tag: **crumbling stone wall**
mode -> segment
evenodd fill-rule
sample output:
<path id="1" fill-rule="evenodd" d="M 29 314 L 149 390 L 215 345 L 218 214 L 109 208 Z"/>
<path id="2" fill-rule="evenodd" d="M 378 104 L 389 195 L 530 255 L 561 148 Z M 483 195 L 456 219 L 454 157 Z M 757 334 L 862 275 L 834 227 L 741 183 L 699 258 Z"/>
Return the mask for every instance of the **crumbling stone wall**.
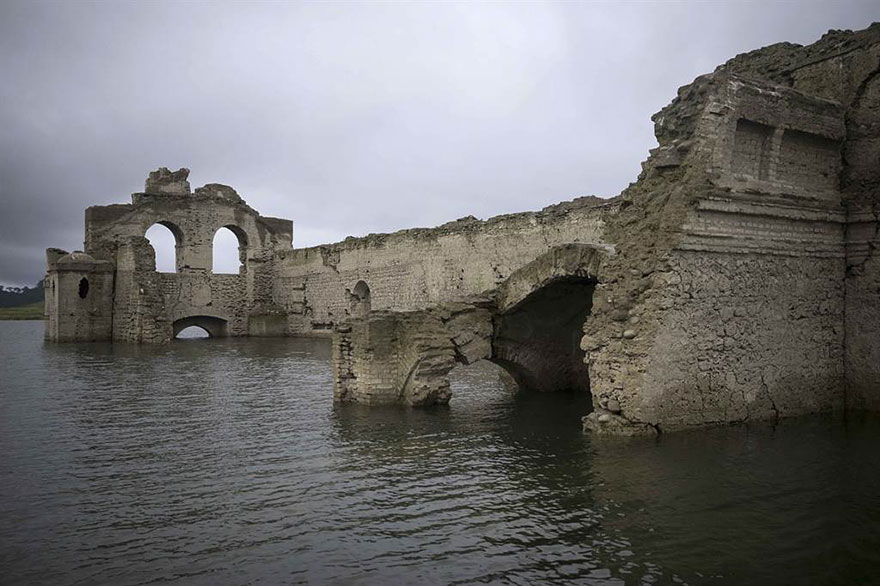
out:
<path id="1" fill-rule="evenodd" d="M 880 126 L 873 86 L 877 64 L 879 27 L 858 33 L 831 33 L 812 46 L 779 45 L 737 58 L 679 91 L 678 99 L 654 117 L 659 147 L 653 150 L 638 180 L 601 215 L 602 229 L 596 240 L 615 252 L 604 261 L 580 344 L 586 355 L 590 390 L 597 410 L 585 419 L 585 428 L 600 433 L 648 433 L 757 418 L 772 418 L 872 404 L 877 394 L 878 292 L 873 253 L 876 243 L 877 154 L 873 131 Z M 416 302 L 429 304 L 435 298 L 425 295 Z M 357 336 L 347 341 L 357 352 Z M 337 264 L 340 254 L 327 255 Z"/>
<path id="2" fill-rule="evenodd" d="M 369 288 L 372 310 L 410 311 L 496 288 L 515 271 L 555 246 L 570 243 L 602 245 L 605 218 L 616 211 L 616 203 L 589 197 L 546 208 L 542 211 L 501 216 L 484 221 L 469 217 L 434 229 L 416 229 L 349 239 L 333 245 L 294 250 L 283 254 L 278 279 L 275 284 L 275 302 L 291 313 L 291 334 L 330 333 L 334 324 L 341 322 L 352 314 L 351 298 L 355 285 L 362 280 Z"/>
<path id="3" fill-rule="evenodd" d="M 365 316 L 354 318 L 336 328 L 333 339 L 333 354 L 335 377 L 335 400 L 341 402 L 356 402 L 370 405 L 403 403 L 414 407 L 447 403 L 451 395 L 447 376 L 457 363 L 469 364 L 477 360 L 491 357 L 492 314 L 487 307 L 490 303 L 488 299 L 473 299 L 468 301 L 443 304 L 428 310 L 408 312 L 374 311 Z"/>
<path id="4" fill-rule="evenodd" d="M 657 117 L 657 124 L 684 127 L 675 117 L 692 117 L 687 150 L 679 165 L 647 161 L 640 183 L 626 194 L 634 204 L 615 221 L 648 224 L 639 243 L 617 232 L 611 239 L 618 247 L 616 278 L 599 291 L 583 344 L 587 351 L 595 403 L 601 407 L 585 421 L 590 430 L 615 433 L 660 430 L 826 410 L 841 404 L 843 276 L 843 216 L 836 186 L 837 162 L 829 180 L 803 181 L 789 171 L 799 152 L 811 173 L 828 172 L 827 149 L 843 138 L 842 110 L 839 105 L 776 86 L 725 74 L 696 81 L 693 96 L 703 107 L 695 113 L 674 103 Z M 657 222 L 646 222 L 634 214 L 652 206 L 650 199 L 663 201 Z M 793 373 L 818 372 L 826 386 L 801 386 Z M 770 332 L 737 323 L 743 315 L 774 327 Z M 809 281 L 810 289 L 797 295 L 818 266 L 831 277 Z M 800 150 L 786 150 L 786 135 L 796 133 Z M 823 343 L 836 344 L 834 351 L 818 350 L 821 360 L 809 362 Z M 771 374 L 759 375 L 773 356 L 776 362 Z M 761 304 L 750 303 L 749 286 L 762 298 Z M 794 328 L 788 321 L 796 316 L 809 319 Z M 802 148 L 802 136 L 812 136 L 810 150 Z M 821 306 L 827 315 L 817 318 L 809 313 Z M 798 333 L 786 338 L 780 332 Z"/>
<path id="5" fill-rule="evenodd" d="M 356 316 L 335 327 L 333 338 L 336 401 L 371 404 L 401 403 L 413 406 L 447 403 L 451 397 L 447 375 L 457 363 L 468 364 L 484 359 L 500 364 L 519 384 L 538 390 L 555 391 L 563 389 L 589 393 L 589 379 L 579 345 L 583 320 L 589 314 L 593 288 L 608 250 L 587 244 L 570 244 L 553 248 L 511 274 L 498 289 L 481 296 L 473 296 L 415 311 L 372 311 L 363 316 Z"/>
<path id="6" fill-rule="evenodd" d="M 155 254 L 147 239 L 143 237 L 132 237 L 117 246 L 115 255 L 116 263 L 116 275 L 113 302 L 113 321 L 112 340 L 141 343 L 161 343 L 172 338 L 172 321 L 165 315 L 164 306 L 165 294 L 160 274 L 155 271 Z"/>
<path id="7" fill-rule="evenodd" d="M 585 420 L 586 429 L 602 433 L 650 432 L 755 418 L 773 418 L 852 406 L 853 347 L 877 347 L 879 332 L 862 330 L 854 342 L 849 324 L 852 315 L 870 313 L 878 302 L 877 289 L 856 301 L 846 272 L 852 205 L 846 186 L 853 135 L 850 120 L 853 100 L 877 66 L 878 26 L 859 33 L 830 33 L 814 46 L 779 45 L 737 58 L 679 91 L 679 97 L 654 117 L 658 142 L 638 183 L 622 194 L 622 214 L 610 220 L 605 234 L 619 253 L 606 268 L 609 283 L 598 288 L 583 344 L 588 353 L 594 401 L 600 408 Z M 639 242 L 627 237 L 625 229 L 642 233 Z M 879 390 L 874 382 L 868 392 L 876 397 Z M 871 361 L 864 352 L 860 364 Z"/>
<path id="8" fill-rule="evenodd" d="M 455 362 L 487 357 L 504 364 L 530 386 L 556 388 L 563 379 L 592 394 L 595 411 L 585 419 L 585 428 L 600 433 L 641 433 L 845 408 L 880 409 L 880 263 L 876 254 L 880 235 L 880 24 L 861 32 L 833 31 L 808 47 L 784 43 L 739 56 L 681 89 L 673 102 L 653 117 L 659 147 L 652 150 L 636 183 L 612 200 L 582 198 L 541 210 L 480 221 L 469 217 L 440 227 L 353 238 L 331 245 L 292 250 L 290 222 L 258 216 L 231 188 L 213 183 L 190 193 L 186 170 L 154 172 L 131 204 L 87 209 L 86 254 L 65 268 L 60 254 L 50 253 L 47 304 L 50 339 L 118 339 L 148 342 L 168 340 L 178 321 L 199 315 L 224 320 L 231 335 L 329 334 L 333 328 L 338 400 L 427 404 L 449 400 L 444 374 Z M 210 246 L 215 230 L 228 225 L 240 238 L 245 269 L 240 275 L 211 275 Z M 167 225 L 178 238 L 177 275 L 159 275 L 143 233 L 155 221 Z M 603 250 L 585 274 L 559 272 L 541 282 L 527 276 L 560 250 Z M 89 304 L 77 303 L 69 275 L 116 276 Z M 586 368 L 569 360 L 583 351 Z M 461 302 L 461 298 L 480 294 L 483 301 Z M 581 333 L 570 325 L 582 320 Z"/>
<path id="9" fill-rule="evenodd" d="M 100 310 L 109 323 L 96 334 L 94 328 L 77 327 L 66 339 L 77 341 L 104 339 L 145 343 L 162 343 L 173 338 L 176 322 L 197 316 L 222 320 L 226 326 L 211 331 L 237 335 L 285 333 L 287 328 L 286 314 L 272 302 L 272 293 L 277 274 L 277 254 L 291 248 L 292 224 L 287 220 L 260 217 L 230 186 L 210 184 L 190 192 L 187 168 L 173 172 L 163 168 L 149 174 L 144 193 L 132 194 L 132 204 L 89 207 L 86 211 L 86 252 L 105 267 L 111 278 Z M 213 235 L 222 227 L 229 228 L 239 238 L 242 269 L 238 275 L 212 274 Z M 165 274 L 156 272 L 155 252 L 144 236 L 147 229 L 157 223 L 167 226 L 176 238 L 176 273 Z M 63 299 L 72 298 L 72 291 L 67 286 L 58 294 Z M 54 305 L 48 308 L 51 315 L 57 313 Z M 58 269 L 50 263 L 49 274 Z M 71 322 L 62 315 L 59 319 L 63 323 Z"/>
<path id="10" fill-rule="evenodd" d="M 848 404 L 854 408 L 880 409 L 880 394 L 876 389 L 880 374 L 880 305 L 877 300 L 880 289 L 880 259 L 877 254 L 880 243 L 880 121 L 880 66 L 874 69 L 857 90 L 846 120 L 848 136 L 844 151 L 845 168 L 843 194 L 848 207 L 846 295 L 846 355 Z M 875 50 L 875 65 L 880 64 L 880 51 Z"/>
<path id="11" fill-rule="evenodd" d="M 661 301 L 667 308 L 662 315 L 654 345 L 649 353 L 643 390 L 631 412 L 634 417 L 671 428 L 762 419 L 841 409 L 844 403 L 843 372 L 843 308 L 842 259 L 740 255 L 706 255 L 689 251 L 674 255 L 670 262 L 672 281 L 663 290 Z"/>
<path id="12" fill-rule="evenodd" d="M 816 43 L 805 47 L 783 43 L 741 55 L 725 64 L 721 69 L 756 78 L 764 79 L 839 103 L 844 111 L 846 135 L 842 145 L 842 166 L 839 173 L 841 203 L 846 216 L 845 335 L 845 381 L 847 407 L 880 409 L 880 396 L 876 383 L 880 378 L 880 318 L 878 295 L 880 288 L 880 266 L 875 259 L 875 252 L 880 242 L 878 227 L 880 199 L 880 49 L 880 24 L 876 23 L 862 31 L 830 31 Z"/>

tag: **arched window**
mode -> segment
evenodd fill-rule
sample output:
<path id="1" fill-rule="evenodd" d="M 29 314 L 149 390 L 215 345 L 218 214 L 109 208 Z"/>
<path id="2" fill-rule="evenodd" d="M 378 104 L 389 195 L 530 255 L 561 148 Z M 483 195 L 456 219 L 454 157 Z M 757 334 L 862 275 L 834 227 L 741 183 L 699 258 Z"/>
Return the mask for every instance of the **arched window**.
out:
<path id="1" fill-rule="evenodd" d="M 219 228 L 214 236 L 212 251 L 212 271 L 216 274 L 240 274 L 244 272 L 246 260 L 247 238 L 243 230 L 232 225 Z"/>
<path id="2" fill-rule="evenodd" d="M 89 290 L 89 282 L 85 277 L 80 280 L 79 285 L 79 297 L 83 299 L 87 297 Z"/>
<path id="3" fill-rule="evenodd" d="M 173 273 L 177 272 L 177 249 L 181 244 L 181 231 L 174 225 L 167 222 L 159 222 L 150 226 L 146 231 L 145 236 L 149 241 L 155 253 L 155 260 L 156 272 Z"/>

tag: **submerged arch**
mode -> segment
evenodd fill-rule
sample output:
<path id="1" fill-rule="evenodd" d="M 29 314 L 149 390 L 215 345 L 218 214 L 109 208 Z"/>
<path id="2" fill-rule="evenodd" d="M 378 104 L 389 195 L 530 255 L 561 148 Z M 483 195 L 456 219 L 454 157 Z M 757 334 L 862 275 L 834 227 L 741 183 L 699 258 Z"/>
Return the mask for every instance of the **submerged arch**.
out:
<path id="1" fill-rule="evenodd" d="M 492 342 L 492 360 L 501 365 L 510 373 L 520 386 L 540 391 L 568 390 L 590 393 L 589 371 L 580 343 L 583 333 L 583 325 L 591 313 L 593 296 L 606 250 L 589 244 L 570 243 L 552 249 L 516 271 L 499 287 L 496 300 L 497 312 Z"/>
<path id="2" fill-rule="evenodd" d="M 369 318 L 354 318 L 349 326 L 334 331 L 334 343 L 339 350 L 334 366 L 337 372 L 335 395 L 340 402 L 401 403 L 422 406 L 449 402 L 451 394 L 447 375 L 458 365 L 488 360 L 504 368 L 521 387 L 539 391 L 574 391 L 585 395 L 592 403 L 588 366 L 580 346 L 584 324 L 590 314 L 599 273 L 606 251 L 590 245 L 570 244 L 551 249 L 512 274 L 496 291 L 442 304 L 420 311 L 372 311 Z"/>
<path id="3" fill-rule="evenodd" d="M 591 311 L 596 280 L 590 277 L 566 276 L 549 281 L 496 318 L 491 360 L 505 368 L 521 387 L 539 391 L 572 391 L 590 393 L 589 373 L 580 344 L 583 333 L 583 325 Z"/>
<path id="4" fill-rule="evenodd" d="M 211 337 L 210 333 L 202 327 L 196 325 L 192 325 L 184 328 L 175 335 L 175 339 L 202 339 Z"/>
<path id="5" fill-rule="evenodd" d="M 228 321 L 222 318 L 213 316 L 197 315 L 178 319 L 172 323 L 173 338 L 177 338 L 181 331 L 187 328 L 195 326 L 204 330 L 211 338 L 226 337 L 228 334 Z"/>

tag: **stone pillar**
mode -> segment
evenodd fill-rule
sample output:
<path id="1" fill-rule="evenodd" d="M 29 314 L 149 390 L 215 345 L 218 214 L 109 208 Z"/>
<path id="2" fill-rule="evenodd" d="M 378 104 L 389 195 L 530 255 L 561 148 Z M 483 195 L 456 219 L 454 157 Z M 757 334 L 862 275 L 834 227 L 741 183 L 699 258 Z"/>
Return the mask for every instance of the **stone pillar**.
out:
<path id="1" fill-rule="evenodd" d="M 335 329 L 333 335 L 333 363 L 335 379 L 335 401 L 340 402 L 354 402 L 366 404 L 404 404 L 412 406 L 423 406 L 448 403 L 451 397 L 447 376 L 457 362 L 469 364 L 478 360 L 491 358 L 492 314 L 484 305 L 485 299 L 470 303 L 451 303 L 413 312 L 373 311 L 362 317 L 353 318 Z"/>

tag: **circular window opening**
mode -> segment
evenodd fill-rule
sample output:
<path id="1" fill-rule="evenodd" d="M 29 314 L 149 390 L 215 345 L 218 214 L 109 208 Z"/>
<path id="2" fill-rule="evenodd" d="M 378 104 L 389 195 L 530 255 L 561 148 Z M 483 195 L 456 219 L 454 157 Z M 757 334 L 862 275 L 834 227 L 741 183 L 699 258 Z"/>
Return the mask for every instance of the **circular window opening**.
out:
<path id="1" fill-rule="evenodd" d="M 86 278 L 82 278 L 79 283 L 79 297 L 84 299 L 88 295 L 89 289 L 89 283 Z"/>

